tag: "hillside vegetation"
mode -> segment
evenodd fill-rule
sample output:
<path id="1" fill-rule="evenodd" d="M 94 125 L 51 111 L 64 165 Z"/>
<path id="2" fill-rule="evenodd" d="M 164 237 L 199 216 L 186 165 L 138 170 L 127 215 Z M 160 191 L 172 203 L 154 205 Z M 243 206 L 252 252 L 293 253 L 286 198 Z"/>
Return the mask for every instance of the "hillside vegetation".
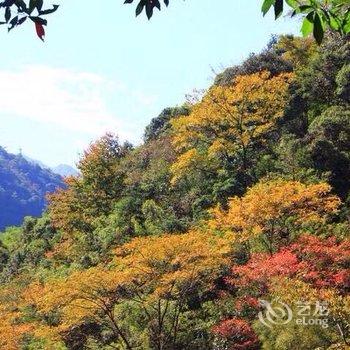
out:
<path id="1" fill-rule="evenodd" d="M 15 155 L 8 152 L 0 146 L 0 206 L 1 210 L 0 215 L 0 231 L 8 226 L 22 224 L 24 216 L 41 216 L 46 205 L 46 201 L 45 197 L 47 193 L 53 192 L 57 189 L 64 186 L 62 178 L 56 174 L 28 160 L 21 155 Z"/>
<path id="2" fill-rule="evenodd" d="M 109 133 L 89 146 L 78 164 L 80 176 L 66 179 L 67 188 L 58 190 L 50 196 L 48 212 L 40 219 L 27 218 L 22 227 L 7 230 L 1 237 L 0 348 L 8 350 L 154 349 L 159 350 L 269 350 L 348 349 L 350 342 L 350 245 L 349 236 L 350 162 L 350 38 L 328 37 L 320 48 L 310 40 L 284 36 L 272 41 L 262 53 L 252 55 L 239 66 L 229 68 L 217 76 L 214 84 L 201 97 L 194 97 L 185 105 L 166 109 L 146 127 L 143 145 L 135 147 L 127 143 L 121 144 L 115 135 Z M 300 325 L 293 320 L 267 326 L 259 321 L 258 314 L 265 311 L 260 301 L 281 300 L 297 315 L 301 304 L 311 307 L 308 315 L 328 323 Z M 319 305 L 326 305 L 327 313 L 322 313 Z"/>

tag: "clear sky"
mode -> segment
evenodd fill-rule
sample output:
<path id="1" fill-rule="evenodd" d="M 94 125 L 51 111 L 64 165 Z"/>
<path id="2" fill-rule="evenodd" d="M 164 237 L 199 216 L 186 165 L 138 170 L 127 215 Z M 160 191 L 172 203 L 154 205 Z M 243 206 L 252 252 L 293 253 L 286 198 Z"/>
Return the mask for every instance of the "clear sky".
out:
<path id="1" fill-rule="evenodd" d="M 296 33 L 297 24 L 286 17 L 274 22 L 272 14 L 263 18 L 260 12 L 261 0 L 172 0 L 170 6 L 159 14 L 157 10 L 150 22 L 144 16 L 134 18 L 135 5 L 123 5 L 123 0 L 108 0 L 100 1 L 70 0 L 61 1 L 62 5 L 56 14 L 48 16 L 49 23 L 45 44 L 36 38 L 33 24 L 29 22 L 8 34 L 3 26 L 0 30 L 0 40 L 2 47 L 0 73 L 0 144 L 16 154 L 21 147 L 24 154 L 53 166 L 62 163 L 74 165 L 83 149 L 93 140 L 108 130 L 117 133 L 121 139 L 137 143 L 141 142 L 144 127 L 166 107 L 182 104 L 188 92 L 209 87 L 216 73 L 226 67 L 238 63 L 251 52 L 258 52 L 265 46 L 272 34 L 285 33 Z"/>

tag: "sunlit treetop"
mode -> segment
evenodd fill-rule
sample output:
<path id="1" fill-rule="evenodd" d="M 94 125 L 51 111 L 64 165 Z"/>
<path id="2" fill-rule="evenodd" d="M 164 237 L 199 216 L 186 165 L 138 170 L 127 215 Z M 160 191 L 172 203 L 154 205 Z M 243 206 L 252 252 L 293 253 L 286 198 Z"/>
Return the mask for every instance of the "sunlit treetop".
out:
<path id="1" fill-rule="evenodd" d="M 224 211 L 219 208 L 213 210 L 214 219 L 210 222 L 211 228 L 234 233 L 236 240 L 242 242 L 248 241 L 250 239 L 262 235 L 266 237 L 268 241 L 268 248 L 271 253 L 275 243 L 280 241 L 280 237 L 286 235 L 290 225 L 297 229 L 308 223 L 319 224 L 323 224 L 329 215 L 337 212 L 340 204 L 339 198 L 331 194 L 331 189 L 329 185 L 325 183 L 306 185 L 296 181 L 275 180 L 266 182 L 262 181 L 250 188 L 242 198 L 236 197 L 230 199 L 228 211 Z"/>
<path id="2" fill-rule="evenodd" d="M 187 173 L 188 169 L 197 168 L 201 162 L 208 159 L 212 166 L 222 159 L 229 159 L 233 157 L 240 159 L 242 169 L 246 169 L 248 162 L 248 151 L 257 140 L 262 142 L 274 128 L 277 122 L 283 115 L 288 98 L 288 88 L 293 79 L 293 73 L 284 73 L 272 78 L 269 72 L 266 71 L 249 75 L 238 76 L 230 86 L 214 86 L 203 96 L 202 100 L 192 106 L 190 115 L 177 118 L 172 121 L 172 125 L 174 133 L 173 142 L 175 148 L 179 153 L 179 157 L 172 166 L 173 180 L 174 184 Z"/>

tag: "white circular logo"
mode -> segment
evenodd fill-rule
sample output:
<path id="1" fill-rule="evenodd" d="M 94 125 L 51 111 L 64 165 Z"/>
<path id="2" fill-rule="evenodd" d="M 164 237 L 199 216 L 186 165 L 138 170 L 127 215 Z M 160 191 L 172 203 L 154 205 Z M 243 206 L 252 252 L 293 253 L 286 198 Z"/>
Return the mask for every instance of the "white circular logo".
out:
<path id="1" fill-rule="evenodd" d="M 259 300 L 260 304 L 265 308 L 264 312 L 262 311 L 259 312 L 258 317 L 261 323 L 270 328 L 274 325 L 284 325 L 290 322 L 293 317 L 293 313 L 291 309 L 288 305 L 283 302 L 279 300 L 274 300 L 270 302 L 263 300 Z"/>

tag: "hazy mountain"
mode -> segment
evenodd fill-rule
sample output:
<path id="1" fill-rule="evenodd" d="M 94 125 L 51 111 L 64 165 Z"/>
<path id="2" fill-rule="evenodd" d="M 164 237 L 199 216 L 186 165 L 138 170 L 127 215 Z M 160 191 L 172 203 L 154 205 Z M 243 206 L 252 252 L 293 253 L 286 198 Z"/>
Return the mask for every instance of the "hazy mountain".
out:
<path id="1" fill-rule="evenodd" d="M 41 168 L 45 169 L 49 169 L 51 168 L 47 166 L 47 165 L 40 161 L 35 159 L 33 159 L 23 154 L 23 158 L 25 158 L 28 162 L 39 165 Z"/>
<path id="2" fill-rule="evenodd" d="M 49 169 L 56 174 L 57 174 L 63 177 L 71 176 L 75 176 L 79 175 L 79 174 L 78 170 L 71 166 L 66 164 L 60 164 L 54 167 L 50 167 L 45 164 L 39 160 L 33 159 L 25 155 L 23 155 L 24 158 L 31 163 L 38 164 L 41 168 L 45 169 Z"/>
<path id="3" fill-rule="evenodd" d="M 63 177 L 70 176 L 75 176 L 79 175 L 79 173 L 76 169 L 71 166 L 65 164 L 61 164 L 57 166 L 50 169 L 55 173 L 58 174 Z"/>
<path id="4" fill-rule="evenodd" d="M 64 186 L 62 177 L 56 174 L 49 169 L 42 167 L 35 162 L 28 160 L 20 154 L 16 155 L 9 153 L 0 146 L 0 230 L 7 226 L 20 224 L 25 216 L 40 216 L 46 205 L 45 195 L 49 192 L 53 192 L 58 188 Z"/>

